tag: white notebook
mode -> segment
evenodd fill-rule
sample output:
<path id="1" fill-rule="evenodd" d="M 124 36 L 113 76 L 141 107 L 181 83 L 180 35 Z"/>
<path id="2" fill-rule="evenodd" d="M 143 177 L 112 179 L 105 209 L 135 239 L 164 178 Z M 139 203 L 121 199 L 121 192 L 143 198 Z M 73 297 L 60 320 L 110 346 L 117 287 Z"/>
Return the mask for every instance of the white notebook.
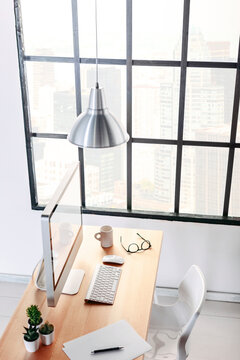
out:
<path id="1" fill-rule="evenodd" d="M 151 346 L 142 338 L 138 334 L 128 322 L 124 320 L 120 320 L 120 321 L 75 339 L 63 344 L 63 350 L 71 360 L 77 360 L 81 359 L 88 360 L 132 360 L 143 354 L 151 349 Z M 95 354 L 91 354 L 92 349 L 93 350 L 112 347 L 116 347 L 123 345 L 124 349 Z"/>

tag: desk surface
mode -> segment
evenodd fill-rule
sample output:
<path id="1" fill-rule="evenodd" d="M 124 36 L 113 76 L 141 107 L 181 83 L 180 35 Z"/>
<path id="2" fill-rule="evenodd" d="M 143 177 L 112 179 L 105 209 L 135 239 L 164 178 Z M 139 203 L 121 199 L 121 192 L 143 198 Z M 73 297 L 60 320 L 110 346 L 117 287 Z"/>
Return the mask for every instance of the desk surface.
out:
<path id="1" fill-rule="evenodd" d="M 13 360 L 63 359 L 68 359 L 66 355 L 62 350 L 62 343 L 98 329 L 122 319 L 128 321 L 143 339 L 147 337 L 148 325 L 155 285 L 162 240 L 162 232 L 138 229 L 114 228 L 114 244 L 111 248 L 103 249 L 93 235 L 99 231 L 99 227 L 84 226 L 83 241 L 74 264 L 74 268 L 80 268 L 86 271 L 78 294 L 73 296 L 69 295 L 61 295 L 56 308 L 47 308 L 46 293 L 35 288 L 33 281 L 29 284 L 0 341 L 0 359 Z M 85 303 L 84 299 L 97 263 L 102 263 L 102 257 L 107 254 L 116 254 L 125 258 L 125 263 L 121 266 L 122 272 L 114 304 L 110 305 Z M 23 343 L 23 326 L 27 326 L 26 308 L 32 304 L 37 304 L 42 313 L 42 317 L 55 325 L 55 342 L 49 346 L 40 345 L 39 350 L 35 353 L 28 353 Z M 132 254 L 127 253 L 121 246 L 119 242 L 120 234 L 123 238 L 123 242 L 126 246 L 132 242 L 138 242 L 137 231 L 144 237 L 151 241 L 152 246 L 149 250 Z M 139 356 L 138 360 L 143 359 Z"/>

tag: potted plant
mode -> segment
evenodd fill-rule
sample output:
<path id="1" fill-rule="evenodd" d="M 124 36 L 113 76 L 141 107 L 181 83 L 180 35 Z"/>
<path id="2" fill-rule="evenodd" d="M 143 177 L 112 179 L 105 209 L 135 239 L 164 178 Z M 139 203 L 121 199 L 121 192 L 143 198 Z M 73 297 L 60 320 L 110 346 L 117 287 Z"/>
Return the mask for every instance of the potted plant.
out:
<path id="1" fill-rule="evenodd" d="M 54 326 L 47 321 L 39 327 L 39 331 L 41 340 L 44 345 L 49 345 L 53 342 L 54 338 Z"/>
<path id="2" fill-rule="evenodd" d="M 40 341 L 39 334 L 36 327 L 31 325 L 30 324 L 29 328 L 25 327 L 23 328 L 27 331 L 24 333 L 23 332 L 24 338 L 24 343 L 27 351 L 30 352 L 36 352 L 39 348 Z"/>
<path id="3" fill-rule="evenodd" d="M 26 309 L 26 313 L 29 318 L 28 322 L 30 326 L 31 325 L 32 325 L 38 328 L 42 321 L 41 313 L 37 305 L 32 305 Z"/>

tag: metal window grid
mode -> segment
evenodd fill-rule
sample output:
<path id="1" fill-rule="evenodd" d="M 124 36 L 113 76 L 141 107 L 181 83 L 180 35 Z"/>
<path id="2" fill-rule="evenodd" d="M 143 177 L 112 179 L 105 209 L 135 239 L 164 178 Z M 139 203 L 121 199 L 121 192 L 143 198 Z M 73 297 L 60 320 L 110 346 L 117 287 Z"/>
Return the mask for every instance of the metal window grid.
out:
<path id="1" fill-rule="evenodd" d="M 235 149 L 240 147 L 240 143 L 236 143 L 236 138 L 240 93 L 240 40 L 238 51 L 238 62 L 192 61 L 187 61 L 189 16 L 190 10 L 190 0 L 184 0 L 183 15 L 182 44 L 181 61 L 168 60 L 138 60 L 132 59 L 132 0 L 126 0 L 126 59 L 99 59 L 99 64 L 117 65 L 126 66 L 127 79 L 126 83 L 127 91 L 127 131 L 130 136 L 130 140 L 127 144 L 127 210 L 107 209 L 86 207 L 85 192 L 84 163 L 84 154 L 83 149 L 78 148 L 78 156 L 81 163 L 81 185 L 83 212 L 95 214 L 170 220 L 198 222 L 220 224 L 239 225 L 240 217 L 228 217 Z M 231 127 L 231 133 L 229 142 L 218 142 L 187 140 L 183 140 L 184 114 L 187 68 L 203 68 L 236 69 L 236 76 Z M 177 139 L 156 139 L 132 137 L 132 66 L 180 67 L 180 85 L 178 119 L 178 130 Z M 222 216 L 208 216 L 179 213 L 180 192 L 181 186 L 182 152 L 183 146 L 191 146 L 225 148 L 229 149 L 225 188 L 224 204 Z M 169 213 L 150 211 L 132 211 L 132 143 L 173 145 L 177 146 L 174 213 Z M 25 55 L 20 4 L 20 0 L 14 0 L 14 6 L 21 86 L 25 133 L 26 147 L 32 208 L 38 210 L 44 209 L 44 205 L 38 204 L 35 168 L 32 142 L 33 138 L 58 139 L 67 139 L 67 134 L 46 133 L 32 132 L 29 110 L 27 80 L 25 66 L 25 62 L 68 63 L 73 63 L 75 71 L 75 83 L 76 111 L 77 115 L 82 112 L 81 97 L 81 87 L 80 68 L 81 64 L 95 64 L 95 58 L 80 58 L 78 31 L 78 21 L 77 0 L 72 0 L 73 45 L 74 57 L 40 56 Z"/>

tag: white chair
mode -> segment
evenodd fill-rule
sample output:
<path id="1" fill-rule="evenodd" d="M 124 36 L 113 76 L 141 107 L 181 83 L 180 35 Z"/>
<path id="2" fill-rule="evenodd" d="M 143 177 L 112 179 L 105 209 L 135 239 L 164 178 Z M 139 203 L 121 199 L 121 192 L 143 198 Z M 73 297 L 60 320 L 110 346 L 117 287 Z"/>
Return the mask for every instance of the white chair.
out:
<path id="1" fill-rule="evenodd" d="M 144 359 L 165 360 L 185 360 L 188 355 L 188 351 L 186 348 L 188 338 L 199 315 L 205 298 L 206 290 L 206 286 L 204 276 L 198 266 L 192 265 L 186 274 L 179 286 L 178 293 L 178 299 L 174 304 L 166 305 L 153 304 L 149 327 L 148 337 L 148 341 L 152 346 L 152 350 L 146 353 Z"/>

